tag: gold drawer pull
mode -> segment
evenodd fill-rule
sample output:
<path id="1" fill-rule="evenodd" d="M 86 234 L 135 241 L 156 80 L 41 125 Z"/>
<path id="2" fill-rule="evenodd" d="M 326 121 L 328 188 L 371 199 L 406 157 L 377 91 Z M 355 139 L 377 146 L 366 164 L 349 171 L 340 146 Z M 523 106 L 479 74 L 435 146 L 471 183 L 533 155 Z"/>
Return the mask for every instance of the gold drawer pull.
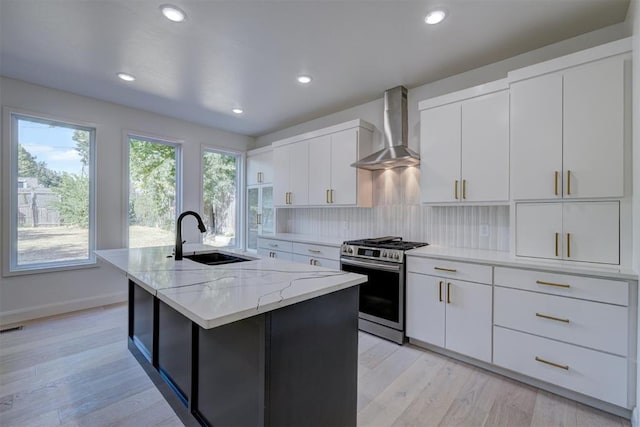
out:
<path id="1" fill-rule="evenodd" d="M 269 243 L 269 246 L 272 247 L 278 247 L 278 244 Z"/>
<path id="2" fill-rule="evenodd" d="M 549 361 L 546 360 L 536 356 L 535 359 L 536 361 L 555 367 L 566 370 L 569 370 L 569 366 L 567 365 L 562 365 Z"/>
<path id="3" fill-rule="evenodd" d="M 443 301 L 442 296 L 442 289 L 443 281 L 439 281 L 439 302 L 442 302 Z"/>
<path id="4" fill-rule="evenodd" d="M 556 232 L 555 235 L 555 255 L 556 257 L 559 256 L 558 241 L 559 235 L 560 234 Z"/>
<path id="5" fill-rule="evenodd" d="M 552 316 L 539 313 L 536 312 L 535 315 L 538 317 L 551 320 L 567 323 L 571 322 L 570 321 L 569 319 L 560 318 Z"/>
<path id="6" fill-rule="evenodd" d="M 309 252 L 316 254 L 320 254 L 321 252 L 320 250 L 308 249 Z"/>
<path id="7" fill-rule="evenodd" d="M 570 258 L 571 256 L 571 243 L 570 237 L 571 239 L 571 234 L 569 233 L 567 233 L 567 257 Z"/>
<path id="8" fill-rule="evenodd" d="M 558 193 L 558 181 L 559 175 L 558 171 L 555 171 L 554 174 L 554 193 L 557 197 Z"/>
<path id="9" fill-rule="evenodd" d="M 567 195 L 571 195 L 571 171 L 569 170 L 567 170 Z"/>
<path id="10" fill-rule="evenodd" d="M 456 269 L 452 269 L 439 267 L 434 267 L 434 270 L 450 272 L 457 272 L 457 270 Z"/>
<path id="11" fill-rule="evenodd" d="M 544 281 L 536 280 L 536 284 L 542 285 L 559 287 L 564 288 L 570 288 L 570 285 L 566 284 L 561 284 L 557 283 L 549 282 Z"/>

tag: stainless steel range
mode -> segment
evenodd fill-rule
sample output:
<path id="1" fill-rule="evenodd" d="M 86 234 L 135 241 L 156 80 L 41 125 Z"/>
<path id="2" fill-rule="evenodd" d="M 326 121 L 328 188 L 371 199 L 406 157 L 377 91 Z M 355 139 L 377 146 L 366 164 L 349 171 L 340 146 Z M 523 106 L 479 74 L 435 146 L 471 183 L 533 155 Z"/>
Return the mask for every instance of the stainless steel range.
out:
<path id="1" fill-rule="evenodd" d="M 405 282 L 406 276 L 404 251 L 429 244 L 403 241 L 401 237 L 388 236 L 379 238 L 348 241 L 344 242 L 341 248 L 341 270 L 367 275 L 368 281 L 360 285 L 359 329 L 400 344 L 405 341 Z"/>

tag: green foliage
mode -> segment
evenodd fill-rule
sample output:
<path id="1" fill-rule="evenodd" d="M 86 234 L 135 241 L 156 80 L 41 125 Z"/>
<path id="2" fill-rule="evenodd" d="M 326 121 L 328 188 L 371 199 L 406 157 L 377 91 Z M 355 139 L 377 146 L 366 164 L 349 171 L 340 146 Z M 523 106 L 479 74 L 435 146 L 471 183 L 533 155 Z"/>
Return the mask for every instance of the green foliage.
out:
<path id="1" fill-rule="evenodd" d="M 18 177 L 33 177 L 37 178 L 40 184 L 46 188 L 50 188 L 59 185 L 62 177 L 61 173 L 49 169 L 44 161 L 37 162 L 37 157 L 27 151 L 22 144 L 18 144 Z"/>
<path id="2" fill-rule="evenodd" d="M 130 223 L 162 228 L 168 230 L 172 230 L 175 218 L 175 202 L 176 164 L 175 147 L 136 139 L 130 139 L 130 202 L 129 211 Z"/>
<path id="3" fill-rule="evenodd" d="M 207 225 L 208 231 L 218 235 L 227 233 L 227 230 L 222 230 L 223 226 L 227 221 L 231 215 L 235 215 L 235 211 L 230 210 L 232 204 L 236 198 L 236 157 L 219 153 L 209 152 L 205 152 L 203 159 L 203 183 L 204 219 Z M 215 225 L 213 220 L 215 216 Z"/>
<path id="4" fill-rule="evenodd" d="M 80 156 L 80 160 L 84 167 L 88 167 L 89 163 L 89 141 L 90 133 L 87 131 L 79 130 L 75 130 L 73 135 L 72 140 L 76 142 L 76 150 Z"/>
<path id="5" fill-rule="evenodd" d="M 72 174 L 64 172 L 62 176 L 60 184 L 51 190 L 59 197 L 53 204 L 59 211 L 60 217 L 65 225 L 76 225 L 82 227 L 88 227 L 89 219 L 89 178 L 85 175 Z"/>

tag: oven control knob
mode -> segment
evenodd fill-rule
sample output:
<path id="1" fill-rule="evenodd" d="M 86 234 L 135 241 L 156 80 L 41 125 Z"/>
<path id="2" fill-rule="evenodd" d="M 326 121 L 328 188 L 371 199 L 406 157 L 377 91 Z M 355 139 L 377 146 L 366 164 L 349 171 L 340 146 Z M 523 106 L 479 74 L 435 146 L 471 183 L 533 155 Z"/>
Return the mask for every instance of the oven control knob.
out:
<path id="1" fill-rule="evenodd" d="M 348 249 L 348 253 L 352 254 L 353 252 L 353 248 L 349 247 Z"/>
<path id="2" fill-rule="evenodd" d="M 382 253 L 382 257 L 386 258 L 387 256 L 387 252 L 386 251 Z"/>
<path id="3" fill-rule="evenodd" d="M 394 255 L 394 259 L 399 260 L 400 257 L 398 253 L 395 253 Z"/>

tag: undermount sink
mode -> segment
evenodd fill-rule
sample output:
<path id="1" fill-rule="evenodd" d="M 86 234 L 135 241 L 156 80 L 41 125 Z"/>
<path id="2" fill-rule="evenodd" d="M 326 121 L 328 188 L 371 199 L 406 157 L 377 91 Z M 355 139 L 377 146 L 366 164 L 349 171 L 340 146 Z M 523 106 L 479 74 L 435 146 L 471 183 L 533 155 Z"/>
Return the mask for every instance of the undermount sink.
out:
<path id="1" fill-rule="evenodd" d="M 218 252 L 213 252 L 211 253 L 205 253 L 189 255 L 184 255 L 184 258 L 187 258 L 195 262 L 208 265 L 217 265 L 249 261 L 248 259 L 243 258 Z"/>

